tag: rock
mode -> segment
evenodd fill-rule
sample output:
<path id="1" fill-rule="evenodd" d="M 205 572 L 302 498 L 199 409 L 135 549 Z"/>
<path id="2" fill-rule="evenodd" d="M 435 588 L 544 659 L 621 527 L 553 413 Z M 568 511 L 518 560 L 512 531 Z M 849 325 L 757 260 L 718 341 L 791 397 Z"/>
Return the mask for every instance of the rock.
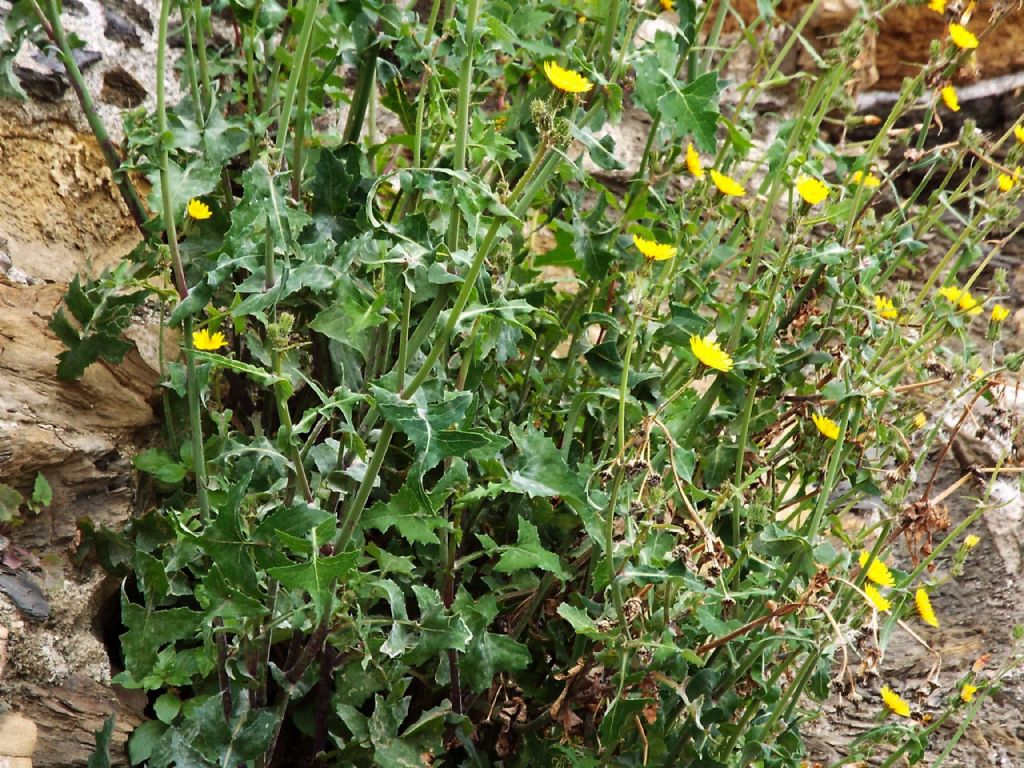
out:
<path id="1" fill-rule="evenodd" d="M 126 109 L 134 108 L 144 102 L 148 94 L 145 88 L 130 74 L 122 68 L 117 67 L 104 73 L 103 80 L 103 86 L 100 96 L 103 101 Z"/>
<path id="2" fill-rule="evenodd" d="M 4 758 L 31 758 L 35 752 L 37 741 L 37 727 L 33 721 L 16 713 L 7 713 L 0 716 L 0 761 Z"/>
<path id="3" fill-rule="evenodd" d="M 14 65 L 13 70 L 25 92 L 34 98 L 45 101 L 56 102 L 62 98 L 70 85 L 64 65 L 54 53 L 46 56 L 36 54 L 32 59 L 32 66 Z M 76 48 L 73 52 L 74 59 L 80 70 L 84 71 L 102 59 L 100 52 Z"/>
<path id="4" fill-rule="evenodd" d="M 135 26 L 125 17 L 111 8 L 105 8 L 104 13 L 105 24 L 104 29 L 104 35 L 107 39 L 120 42 L 130 48 L 141 48 L 142 40 Z"/>

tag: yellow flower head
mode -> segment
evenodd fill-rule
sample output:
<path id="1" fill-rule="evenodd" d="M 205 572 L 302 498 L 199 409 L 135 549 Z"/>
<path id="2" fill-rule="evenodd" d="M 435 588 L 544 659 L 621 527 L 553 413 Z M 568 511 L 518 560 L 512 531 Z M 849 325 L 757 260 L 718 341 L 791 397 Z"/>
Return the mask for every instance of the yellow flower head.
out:
<path id="1" fill-rule="evenodd" d="M 833 420 L 827 417 L 814 413 L 812 416 L 812 421 L 822 435 L 831 440 L 837 440 L 839 433 L 839 425 Z"/>
<path id="2" fill-rule="evenodd" d="M 709 171 L 712 181 L 720 192 L 725 195 L 738 197 L 746 195 L 746 189 L 739 183 L 730 177 L 713 169 Z"/>
<path id="3" fill-rule="evenodd" d="M 915 593 L 915 602 L 921 619 L 927 624 L 934 627 L 939 627 L 939 623 L 931 604 L 927 592 L 923 587 L 919 587 Z"/>
<path id="4" fill-rule="evenodd" d="M 732 358 L 723 350 L 718 342 L 712 340 L 708 337 L 693 336 L 689 339 L 692 352 L 699 361 L 708 367 L 725 372 L 731 371 L 734 364 Z"/>
<path id="5" fill-rule="evenodd" d="M 206 351 L 215 351 L 226 345 L 226 340 L 222 332 L 217 332 L 210 334 L 206 328 L 193 332 L 192 337 L 193 345 L 195 349 Z"/>
<path id="6" fill-rule="evenodd" d="M 664 11 L 668 12 L 673 10 L 674 4 L 673 0 L 660 0 L 660 4 Z"/>
<path id="7" fill-rule="evenodd" d="M 937 13 L 946 13 L 946 0 L 928 0 L 928 10 L 933 11 Z"/>
<path id="8" fill-rule="evenodd" d="M 969 703 L 973 702 L 975 695 L 978 690 L 978 687 L 969 683 L 965 683 L 962 687 L 960 697 L 964 702 Z"/>
<path id="9" fill-rule="evenodd" d="M 1001 304 L 998 303 L 993 306 L 991 313 L 991 320 L 995 323 L 1001 323 L 1009 317 L 1010 311 Z"/>
<path id="10" fill-rule="evenodd" d="M 871 561 L 871 565 L 867 570 L 867 578 L 871 581 L 879 585 L 889 587 L 895 587 L 895 581 L 894 577 L 884 562 L 877 558 Z M 862 551 L 859 557 L 859 564 L 863 570 L 870 556 L 867 551 Z"/>
<path id="11" fill-rule="evenodd" d="M 997 178 L 997 183 L 1000 190 L 1005 193 L 1011 191 L 1014 185 L 1014 178 L 1008 175 L 1000 173 Z"/>
<path id="12" fill-rule="evenodd" d="M 983 310 L 981 303 L 974 298 L 968 290 L 963 290 L 960 295 L 958 301 L 958 305 L 961 310 L 973 316 L 980 314 Z"/>
<path id="13" fill-rule="evenodd" d="M 944 103 L 948 109 L 954 112 L 958 112 L 960 109 L 957 93 L 954 87 L 950 85 L 943 87 L 940 91 L 940 95 Z"/>
<path id="14" fill-rule="evenodd" d="M 803 177 L 797 180 L 796 188 L 801 198 L 807 203 L 812 206 L 816 205 L 824 201 L 829 196 L 829 189 L 827 185 L 819 179 L 812 177 Z"/>
<path id="15" fill-rule="evenodd" d="M 890 711 L 899 716 L 904 717 L 910 717 L 910 708 L 908 703 L 901 697 L 887 686 L 882 686 L 880 693 L 883 701 Z"/>
<path id="16" fill-rule="evenodd" d="M 927 418 L 923 412 L 920 412 L 914 416 L 913 423 L 916 429 L 920 429 L 924 427 L 927 422 Z"/>
<path id="17" fill-rule="evenodd" d="M 655 241 L 646 239 L 634 234 L 633 241 L 638 250 L 648 259 L 657 261 L 671 259 L 677 254 L 677 247 L 667 244 L 659 243 Z"/>
<path id="18" fill-rule="evenodd" d="M 878 188 L 881 183 L 879 177 L 870 172 L 866 173 L 862 170 L 857 170 L 850 177 L 851 182 L 855 184 L 860 184 L 869 188 Z"/>
<path id="19" fill-rule="evenodd" d="M 701 163 L 700 156 L 694 147 L 692 143 L 688 143 L 685 158 L 687 167 L 692 176 L 700 180 L 704 178 L 705 173 Z"/>
<path id="20" fill-rule="evenodd" d="M 939 289 L 939 294 L 948 300 L 951 304 L 956 304 L 958 303 L 963 292 L 960 288 L 954 285 L 948 285 L 950 286 L 945 286 Z"/>
<path id="21" fill-rule="evenodd" d="M 1019 144 L 1024 144 L 1024 127 L 1019 125 L 1015 125 L 1013 129 L 1014 135 Z"/>
<path id="22" fill-rule="evenodd" d="M 891 602 L 885 598 L 875 586 L 867 584 L 864 587 L 864 592 L 867 597 L 869 602 L 880 612 L 886 612 L 890 610 L 891 606 Z"/>
<path id="23" fill-rule="evenodd" d="M 883 319 L 894 320 L 898 318 L 898 312 L 890 298 L 879 295 L 874 295 L 874 301 L 876 310 Z"/>
<path id="24" fill-rule="evenodd" d="M 187 212 L 188 216 L 195 220 L 205 220 L 210 218 L 212 214 L 211 209 L 199 199 L 191 198 L 187 205 Z"/>
<path id="25" fill-rule="evenodd" d="M 962 50 L 969 50 L 976 49 L 979 43 L 977 37 L 967 29 L 961 25 L 956 23 L 950 23 L 949 28 L 950 36 L 955 45 Z"/>
<path id="26" fill-rule="evenodd" d="M 974 548 L 980 542 L 980 538 L 977 535 L 971 534 L 965 537 L 963 544 L 964 548 L 969 550 Z"/>
<path id="27" fill-rule="evenodd" d="M 589 92 L 593 87 L 593 83 L 576 71 L 563 68 L 553 61 L 546 61 L 543 65 L 544 72 L 551 83 L 558 89 L 565 92 L 575 94 Z"/>

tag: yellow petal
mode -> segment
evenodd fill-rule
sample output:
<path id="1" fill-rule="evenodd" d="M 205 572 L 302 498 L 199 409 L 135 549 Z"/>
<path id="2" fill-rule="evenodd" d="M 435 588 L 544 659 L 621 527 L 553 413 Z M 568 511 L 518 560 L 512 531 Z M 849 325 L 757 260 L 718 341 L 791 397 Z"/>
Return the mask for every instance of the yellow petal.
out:
<path id="1" fill-rule="evenodd" d="M 812 420 L 821 434 L 827 438 L 833 440 L 837 440 L 839 433 L 839 425 L 833 420 L 824 416 L 814 413 L 812 416 Z"/>
<path id="2" fill-rule="evenodd" d="M 894 714 L 903 717 L 910 717 L 910 709 L 909 704 L 896 693 L 887 686 L 882 686 L 880 693 L 884 703 Z"/>
<path id="3" fill-rule="evenodd" d="M 563 68 L 553 61 L 548 61 L 543 64 L 544 72 L 551 83 L 558 89 L 568 93 L 582 93 L 590 91 L 594 84 L 578 72 Z"/>
<path id="4" fill-rule="evenodd" d="M 939 627 L 939 623 L 931 604 L 927 592 L 923 587 L 919 587 L 915 593 L 915 602 L 920 616 L 923 622 L 934 627 Z"/>
<path id="5" fill-rule="evenodd" d="M 812 206 L 819 204 L 827 198 L 829 194 L 829 188 L 825 183 L 818 179 L 811 177 L 803 177 L 797 181 L 797 190 L 801 198 L 807 203 Z"/>
<path id="6" fill-rule="evenodd" d="M 1004 321 L 1009 317 L 1010 311 L 1001 304 L 998 303 L 993 306 L 991 313 L 991 320 L 995 323 L 1000 323 Z"/>
<path id="7" fill-rule="evenodd" d="M 867 578 L 871 581 L 882 586 L 891 587 L 895 586 L 895 581 L 894 577 L 886 565 L 882 560 L 876 558 L 871 561 L 871 564 L 867 571 Z M 864 568 L 870 555 L 867 551 L 862 551 L 859 557 L 859 563 L 862 569 Z"/>
<path id="8" fill-rule="evenodd" d="M 665 260 L 673 258 L 677 252 L 677 247 L 667 244 L 659 243 L 655 241 L 646 239 L 634 234 L 633 241 L 638 250 L 647 258 L 653 260 Z"/>
<path id="9" fill-rule="evenodd" d="M 876 587 L 867 583 L 864 587 L 864 591 L 870 603 L 880 612 L 886 612 L 890 610 L 891 604 L 889 600 L 884 597 Z"/>
<path id="10" fill-rule="evenodd" d="M 711 368 L 725 372 L 731 371 L 734 363 L 731 357 L 723 350 L 718 342 L 712 340 L 708 337 L 702 337 L 695 335 L 690 338 L 691 351 L 700 362 Z"/>
<path id="11" fill-rule="evenodd" d="M 979 42 L 976 36 L 967 29 L 961 25 L 956 23 L 950 23 L 949 28 L 950 36 L 955 45 L 962 50 L 972 50 L 978 47 Z"/>
<path id="12" fill-rule="evenodd" d="M 192 333 L 193 348 L 204 351 L 214 351 L 226 345 L 226 340 L 222 332 L 217 332 L 210 334 L 208 330 L 204 328 Z"/>
<path id="13" fill-rule="evenodd" d="M 955 88 L 952 86 L 945 86 L 940 91 L 940 95 L 947 108 L 954 112 L 960 111 L 960 107 L 957 94 Z"/>
<path id="14" fill-rule="evenodd" d="M 187 204 L 187 213 L 192 219 L 199 220 L 205 220 L 210 218 L 212 214 L 210 208 L 205 203 L 198 199 L 192 197 Z"/>
<path id="15" fill-rule="evenodd" d="M 965 683 L 962 687 L 960 696 L 963 701 L 969 703 L 973 702 L 975 695 L 978 690 L 978 687 L 969 683 Z"/>
<path id="16" fill-rule="evenodd" d="M 709 171 L 713 182 L 719 191 L 726 196 L 732 196 L 739 197 L 746 195 L 746 190 L 741 184 L 730 177 L 713 169 Z"/>
<path id="17" fill-rule="evenodd" d="M 688 143 L 686 151 L 686 164 L 689 171 L 696 179 L 704 179 L 705 173 L 701 163 L 699 154 L 694 147 L 692 143 Z"/>

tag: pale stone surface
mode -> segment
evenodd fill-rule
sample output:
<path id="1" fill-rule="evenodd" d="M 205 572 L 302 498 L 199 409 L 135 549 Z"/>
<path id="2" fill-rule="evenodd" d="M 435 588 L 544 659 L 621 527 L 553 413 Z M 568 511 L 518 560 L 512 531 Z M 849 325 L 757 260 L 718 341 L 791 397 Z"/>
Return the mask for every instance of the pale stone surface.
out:
<path id="1" fill-rule="evenodd" d="M 0 714 L 0 755 L 10 758 L 31 758 L 35 752 L 37 741 L 37 729 L 35 723 L 21 715 L 16 713 Z"/>

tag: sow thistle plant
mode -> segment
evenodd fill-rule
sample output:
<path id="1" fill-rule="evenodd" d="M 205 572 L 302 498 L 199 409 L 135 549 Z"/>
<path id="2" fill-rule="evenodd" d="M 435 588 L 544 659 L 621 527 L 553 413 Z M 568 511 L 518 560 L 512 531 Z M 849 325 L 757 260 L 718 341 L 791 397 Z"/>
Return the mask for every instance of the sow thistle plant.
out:
<path id="1" fill-rule="evenodd" d="M 97 359 L 118 362 L 133 307 L 151 301 L 182 347 L 163 346 L 165 435 L 135 460 L 159 494 L 122 532 L 99 531 L 82 546 L 122 578 L 122 685 L 148 692 L 153 716 L 130 737 L 131 762 L 152 765 L 500 765 L 795 766 L 806 753 L 799 727 L 829 697 L 847 696 L 898 715 L 857 740 L 849 759 L 919 760 L 942 722 L 968 723 L 1011 662 L 939 682 L 950 694 L 941 712 L 885 674 L 884 646 L 900 624 L 918 635 L 941 626 L 927 594 L 934 564 L 975 525 L 984 507 L 952 527 L 939 490 L 914 484 L 954 436 L 912 415 L 1007 384 L 1020 362 L 1000 362 L 999 338 L 1008 312 L 980 277 L 1021 223 L 989 170 L 1021 163 L 1022 134 L 938 136 L 935 92 L 954 110 L 950 80 L 973 48 L 965 27 L 904 85 L 890 114 L 869 120 L 847 114 L 846 88 L 865 33 L 887 6 L 868 2 L 811 79 L 782 74 L 786 52 L 759 15 L 736 43 L 720 36 L 729 6 L 678 2 L 650 42 L 637 42 L 637 26 L 673 3 L 587 5 L 551 0 L 519 4 L 431 2 L 422 13 L 376 0 L 216 6 L 163 0 L 158 24 L 157 109 L 126 114 L 126 156 L 114 171 L 145 238 L 124 266 L 71 294 L 52 327 L 66 345 L 61 374 L 72 378 Z M 609 131 L 629 107 L 651 118 L 643 153 L 632 165 Z M 793 108 L 764 140 L 751 108 L 782 81 L 794 88 Z M 841 525 L 849 509 L 868 496 L 884 500 L 878 521 L 855 533 Z M 749 81 L 730 84 L 722 77 L 742 44 L 754 47 Z M 37 11 L 76 76 L 54 4 Z M 830 139 L 828 124 L 871 127 L 866 139 Z M 237 41 L 213 47 L 212 13 L 235 30 Z M 986 309 L 991 318 L 984 350 L 970 341 Z M 168 105 L 166 81 L 177 68 L 184 97 Z M 896 120 L 923 107 L 919 128 L 895 130 Z M 167 57 L 170 33 L 185 41 L 179 61 Z M 947 244 L 929 261 L 926 242 L 938 231 Z M 145 206 L 131 174 L 153 185 Z M 968 382 L 982 354 L 988 373 Z M 624 185 L 605 172 L 629 169 Z"/>

